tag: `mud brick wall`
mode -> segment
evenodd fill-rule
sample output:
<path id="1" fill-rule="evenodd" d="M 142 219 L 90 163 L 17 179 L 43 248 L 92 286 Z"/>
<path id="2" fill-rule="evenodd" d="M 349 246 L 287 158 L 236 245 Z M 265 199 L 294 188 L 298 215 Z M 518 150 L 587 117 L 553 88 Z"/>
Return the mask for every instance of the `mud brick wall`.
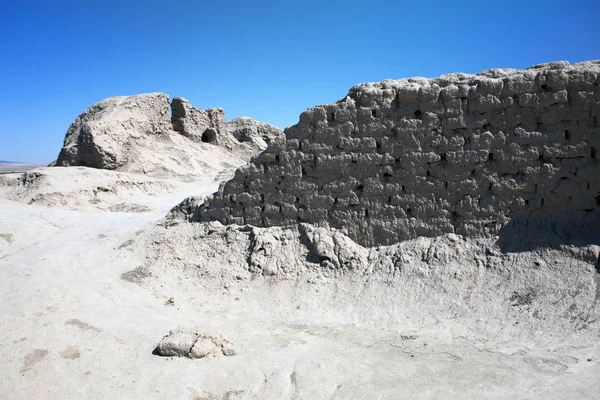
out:
<path id="1" fill-rule="evenodd" d="M 215 195 L 193 211 L 191 219 L 197 221 L 218 220 L 225 224 L 249 224 L 257 226 L 278 226 L 306 222 L 346 229 L 350 237 L 364 245 L 382 245 L 416 237 L 455 233 L 470 236 L 493 236 L 515 215 L 529 215 L 541 210 L 596 213 L 600 203 L 600 60 L 571 65 L 565 61 L 540 65 L 524 70 L 502 69 L 487 70 L 476 75 L 450 74 L 431 79 L 415 78 L 368 83 L 354 86 L 345 98 L 334 104 L 314 107 L 303 113 L 298 124 L 285 130 L 286 139 L 277 142 L 236 172 L 234 179 L 223 185 Z"/>

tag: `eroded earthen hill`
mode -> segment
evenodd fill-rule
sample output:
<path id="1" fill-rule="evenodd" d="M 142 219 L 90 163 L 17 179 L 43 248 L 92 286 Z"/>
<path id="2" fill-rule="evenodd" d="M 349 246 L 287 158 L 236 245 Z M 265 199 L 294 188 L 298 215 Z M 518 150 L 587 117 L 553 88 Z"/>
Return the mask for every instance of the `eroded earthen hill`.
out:
<path id="1" fill-rule="evenodd" d="M 213 108 L 205 110 L 193 106 L 185 99 L 176 96 L 171 102 L 169 95 L 162 93 L 148 93 L 139 95 L 111 97 L 93 105 L 83 112 L 69 127 L 55 166 L 79 166 L 139 173 L 162 177 L 202 176 L 208 173 L 215 173 L 227 167 L 236 166 L 266 148 L 270 140 L 284 136 L 282 131 L 276 127 L 247 118 L 237 118 L 227 123 L 223 108 Z"/>

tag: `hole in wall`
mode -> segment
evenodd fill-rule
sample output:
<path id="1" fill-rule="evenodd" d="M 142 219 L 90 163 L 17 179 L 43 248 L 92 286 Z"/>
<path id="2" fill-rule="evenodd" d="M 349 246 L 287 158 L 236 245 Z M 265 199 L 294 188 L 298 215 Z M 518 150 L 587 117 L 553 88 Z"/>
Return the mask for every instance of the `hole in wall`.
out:
<path id="1" fill-rule="evenodd" d="M 374 108 L 374 109 L 371 110 L 372 117 L 377 117 L 378 115 L 378 110 Z"/>
<path id="2" fill-rule="evenodd" d="M 591 147 L 591 153 L 590 151 L 591 158 L 595 158 L 596 154 L 596 149 L 595 147 Z"/>
<path id="3" fill-rule="evenodd" d="M 414 113 L 414 115 L 415 119 L 422 120 L 422 112 L 420 110 L 416 110 Z"/>
<path id="4" fill-rule="evenodd" d="M 488 160 L 493 161 L 494 159 L 494 153 L 492 152 L 490 152 L 488 156 Z"/>
<path id="5" fill-rule="evenodd" d="M 571 134 L 569 130 L 565 130 L 564 132 L 564 136 L 565 140 L 570 140 L 571 138 Z"/>
<path id="6" fill-rule="evenodd" d="M 204 131 L 204 132 L 201 137 L 201 141 L 205 143 L 212 143 L 216 142 L 217 134 L 213 129 L 209 128 Z"/>

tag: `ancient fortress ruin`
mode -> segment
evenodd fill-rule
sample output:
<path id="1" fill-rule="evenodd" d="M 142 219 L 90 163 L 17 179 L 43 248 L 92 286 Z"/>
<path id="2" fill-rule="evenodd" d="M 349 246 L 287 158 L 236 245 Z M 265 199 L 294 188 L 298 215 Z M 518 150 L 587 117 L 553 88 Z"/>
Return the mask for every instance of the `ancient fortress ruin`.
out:
<path id="1" fill-rule="evenodd" d="M 314 107 L 303 113 L 298 124 L 285 130 L 285 139 L 276 141 L 244 167 L 211 198 L 199 205 L 188 204 L 187 214 L 192 221 L 218 220 L 224 224 L 247 224 L 264 227 L 295 224 L 304 222 L 345 229 L 350 237 L 365 246 L 388 244 L 415 237 L 455 233 L 468 236 L 496 235 L 512 218 L 562 215 L 571 222 L 597 220 L 600 201 L 600 60 L 571 65 L 567 61 L 534 66 L 526 70 L 502 69 L 487 70 L 476 75 L 450 74 L 431 79 L 414 78 L 363 84 L 353 87 L 345 98 L 333 104 Z"/>
<path id="2" fill-rule="evenodd" d="M 212 108 L 205 110 L 195 107 L 187 100 L 176 96 L 171 102 L 168 94 L 156 92 L 131 96 L 119 96 L 108 98 L 93 105 L 78 116 L 68 129 L 63 146 L 56 162 L 56 166 L 83 166 L 100 169 L 121 170 L 147 174 L 154 169 L 172 171 L 167 165 L 167 159 L 181 167 L 193 170 L 193 161 L 202 161 L 201 155 L 193 153 L 199 149 L 194 143 L 211 144 L 247 160 L 260 150 L 264 150 L 271 139 L 284 136 L 279 128 L 245 117 L 226 122 L 226 116 L 222 108 Z"/>

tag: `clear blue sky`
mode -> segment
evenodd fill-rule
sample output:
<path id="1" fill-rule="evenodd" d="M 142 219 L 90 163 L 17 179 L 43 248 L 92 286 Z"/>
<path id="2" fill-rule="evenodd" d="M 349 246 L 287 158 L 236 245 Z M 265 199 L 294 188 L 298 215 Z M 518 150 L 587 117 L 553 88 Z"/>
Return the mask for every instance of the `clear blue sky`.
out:
<path id="1" fill-rule="evenodd" d="M 200 108 L 223 107 L 229 119 L 239 116 L 248 116 L 283 127 L 297 123 L 299 114 L 310 106 L 332 102 L 344 96 L 350 87 L 357 83 L 415 76 L 433 77 L 443 73 L 462 72 L 474 73 L 493 67 L 525 68 L 533 64 L 558 60 L 574 62 L 600 58 L 600 0 L 538 0 L 384 1 L 324 0 L 232 1 L 152 0 L 50 1 L 0 0 L 0 160 L 49 161 L 56 159 L 69 124 L 87 107 L 107 97 L 157 91 L 187 98 Z"/>

